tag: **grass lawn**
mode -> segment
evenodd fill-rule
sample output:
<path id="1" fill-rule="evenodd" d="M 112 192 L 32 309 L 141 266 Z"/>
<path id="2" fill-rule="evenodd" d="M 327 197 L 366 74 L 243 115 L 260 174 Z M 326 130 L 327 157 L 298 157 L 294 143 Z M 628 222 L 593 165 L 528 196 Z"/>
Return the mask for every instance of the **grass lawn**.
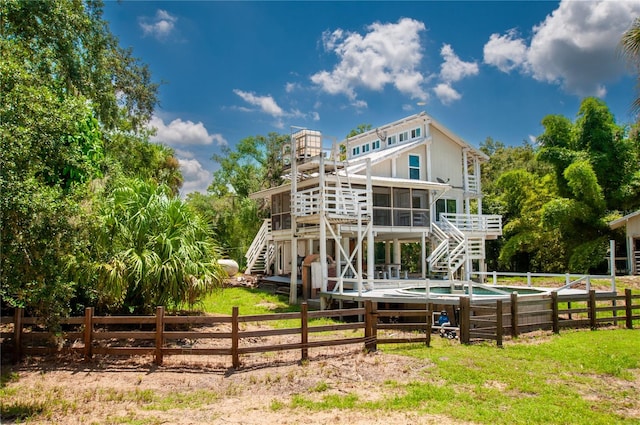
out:
<path id="1" fill-rule="evenodd" d="M 570 331 L 540 340 L 526 340 L 510 343 L 502 349 L 486 344 L 465 346 L 435 337 L 432 347 L 400 345 L 382 348 L 385 353 L 414 357 L 430 366 L 424 369 L 423 379 L 401 384 L 390 377 L 379 391 L 394 394 L 375 401 L 368 401 L 355 394 L 343 396 L 328 394 L 320 398 L 301 394 L 292 398 L 291 407 L 318 410 L 332 409 L 349 410 L 418 411 L 431 414 L 439 414 L 459 421 L 487 424 L 639 424 L 640 419 L 640 332 L 636 330 L 604 330 L 600 331 Z"/>

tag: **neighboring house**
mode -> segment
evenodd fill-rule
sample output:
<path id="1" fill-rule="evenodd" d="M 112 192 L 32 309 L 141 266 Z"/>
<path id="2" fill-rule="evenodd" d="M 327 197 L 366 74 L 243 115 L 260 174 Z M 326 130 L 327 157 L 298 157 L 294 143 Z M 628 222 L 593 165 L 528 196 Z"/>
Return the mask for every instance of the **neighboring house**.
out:
<path id="1" fill-rule="evenodd" d="M 625 235 L 626 249 L 626 260 L 627 270 L 629 274 L 640 274 L 640 209 L 619 219 L 609 222 L 610 228 L 614 230 L 623 227 L 626 229 Z"/>
<path id="2" fill-rule="evenodd" d="M 288 183 L 252 194 L 253 198 L 265 198 L 271 205 L 271 218 L 266 220 L 247 254 L 248 266 L 246 273 L 261 273 L 283 276 L 290 275 L 290 302 L 296 302 L 298 278 L 306 268 L 310 273 L 302 278 L 323 293 L 350 289 L 361 293 L 379 283 L 394 283 L 401 285 L 411 279 L 425 280 L 429 277 L 469 279 L 473 270 L 485 271 L 485 240 L 497 238 L 502 232 L 501 216 L 482 214 L 481 164 L 489 158 L 423 112 L 355 136 L 333 145 L 328 153 L 323 148 L 321 132 L 304 129 L 293 133 L 286 157 Z M 408 270 L 401 262 L 401 246 L 405 243 L 419 243 L 419 270 Z"/>

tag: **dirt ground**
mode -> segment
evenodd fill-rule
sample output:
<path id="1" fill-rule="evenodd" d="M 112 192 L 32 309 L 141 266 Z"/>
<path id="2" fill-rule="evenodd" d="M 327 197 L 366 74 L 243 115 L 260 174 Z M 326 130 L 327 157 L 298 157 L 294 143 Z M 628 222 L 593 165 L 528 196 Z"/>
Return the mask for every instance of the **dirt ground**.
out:
<path id="1" fill-rule="evenodd" d="M 28 422 L 36 424 L 100 424 L 123 423 L 168 424 L 382 424 L 390 425 L 413 423 L 458 424 L 447 418 L 410 412 L 401 413 L 351 410 L 347 413 L 336 411 L 309 412 L 305 409 L 289 409 L 292 398 L 299 395 L 319 400 L 328 394 L 344 395 L 355 394 L 362 400 L 374 400 L 382 395 L 380 391 L 385 381 L 392 380 L 402 383 L 420 379 L 422 370 L 433 366 L 427 361 L 380 353 L 363 353 L 360 347 L 324 349 L 302 365 L 297 359 L 299 352 L 282 352 L 265 359 L 265 355 L 243 358 L 243 367 L 236 371 L 222 364 L 220 357 L 212 357 L 210 364 L 203 356 L 193 360 L 187 357 L 175 356 L 167 357 L 163 366 L 154 366 L 151 358 L 121 361 L 107 359 L 88 364 L 78 361 L 61 364 L 26 362 L 13 370 L 20 377 L 8 387 L 17 386 L 24 392 L 24 406 L 37 399 L 48 398 L 55 407 L 53 413 L 41 415 Z M 169 406 L 150 408 L 150 404 L 138 402 L 148 394 L 147 389 L 155 396 L 169 400 Z M 386 387 L 385 396 L 391 391 Z"/>

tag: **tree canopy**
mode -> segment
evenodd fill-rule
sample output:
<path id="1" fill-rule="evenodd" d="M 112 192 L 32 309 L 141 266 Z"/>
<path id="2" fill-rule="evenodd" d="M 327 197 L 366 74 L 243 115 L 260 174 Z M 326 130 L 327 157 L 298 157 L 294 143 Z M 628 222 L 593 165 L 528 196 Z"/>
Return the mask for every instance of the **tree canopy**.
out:
<path id="1" fill-rule="evenodd" d="M 110 250 L 99 246 L 97 235 L 106 230 L 100 226 L 105 201 L 127 191 L 120 185 L 126 181 L 130 189 L 161 186 L 166 206 L 184 219 L 177 234 L 168 235 L 159 227 L 150 229 L 149 239 L 178 237 L 185 240 L 188 231 L 199 240 L 190 242 L 201 249 L 211 241 L 204 236 L 210 231 L 180 210 L 181 201 L 173 198 L 182 183 L 178 162 L 169 148 L 150 142 L 146 125 L 157 102 L 158 85 L 152 82 L 148 67 L 135 58 L 130 50 L 121 48 L 102 17 L 102 2 L 65 0 L 50 2 L 8 0 L 0 3 L 2 37 L 0 41 L 0 91 L 3 97 L 0 106 L 0 245 L 0 295 L 4 306 L 23 306 L 36 313 L 54 318 L 96 303 L 107 294 L 105 287 L 92 271 L 95 264 L 112 261 L 102 256 Z M 153 250 L 162 262 L 163 277 L 167 282 L 188 281 L 192 284 L 210 280 L 202 271 L 169 269 L 174 257 L 155 252 L 161 245 L 155 244 Z M 175 290 L 168 299 L 154 289 L 153 301 L 175 301 Z M 124 232 L 110 249 L 126 249 Z M 128 295 L 124 301 L 135 300 L 135 307 L 147 305 Z M 208 261 L 206 265 L 213 274 L 217 271 Z M 200 293 L 192 289 L 185 297 Z M 138 249 L 131 239 L 131 249 Z M 122 276 L 132 272 L 120 270 Z M 129 306 L 113 303 L 117 308 Z M 153 270 L 145 266 L 144 273 Z"/>

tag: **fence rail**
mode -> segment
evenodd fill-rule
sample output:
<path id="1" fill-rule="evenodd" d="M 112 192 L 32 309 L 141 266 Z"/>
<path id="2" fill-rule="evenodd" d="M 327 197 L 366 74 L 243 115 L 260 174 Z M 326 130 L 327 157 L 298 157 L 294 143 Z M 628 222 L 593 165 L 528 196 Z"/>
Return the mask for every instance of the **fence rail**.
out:
<path id="1" fill-rule="evenodd" d="M 84 316 L 59 319 L 64 332 L 56 334 L 43 327 L 39 318 L 23 317 L 23 309 L 16 309 L 13 317 L 1 317 L 0 323 L 13 326 L 13 331 L 0 333 L 3 347 L 12 346 L 14 361 L 18 362 L 25 355 L 60 353 L 78 353 L 88 362 L 96 355 L 152 355 L 156 364 L 162 364 L 165 355 L 205 355 L 230 356 L 234 368 L 239 368 L 241 355 L 299 349 L 301 360 L 308 360 L 309 349 L 361 343 L 368 350 L 376 350 L 379 344 L 420 343 L 430 346 L 433 324 L 434 304 L 427 304 L 425 309 L 403 310 L 379 310 L 374 302 L 366 301 L 364 308 L 317 311 L 308 311 L 307 304 L 302 304 L 300 312 L 240 316 L 238 307 L 233 307 L 231 316 L 167 316 L 163 307 L 158 307 L 154 316 L 95 316 L 93 308 L 87 308 Z M 534 299 L 520 297 L 515 293 L 508 299 L 485 303 L 472 303 L 469 297 L 461 297 L 456 326 L 462 343 L 469 343 L 475 340 L 494 340 L 500 347 L 505 336 L 517 337 L 521 333 L 537 330 L 551 330 L 557 334 L 561 328 L 588 327 L 594 329 L 602 325 L 624 326 L 633 330 L 634 321 L 640 320 L 640 294 L 633 294 L 628 288 L 623 295 L 612 293 L 597 294 L 594 290 L 585 295 L 577 294 L 559 296 L 557 292 Z M 299 326 L 279 328 L 240 329 L 250 323 L 265 324 L 277 320 L 299 320 Z M 321 318 L 350 318 L 347 322 L 314 325 L 310 321 Z M 201 340 L 223 340 L 222 346 L 198 346 L 193 342 Z M 287 341 L 265 341 L 271 337 L 288 337 Z M 215 330 L 192 330 L 196 326 L 216 327 Z M 57 341 L 57 345 L 42 345 L 42 340 Z"/>
<path id="2" fill-rule="evenodd" d="M 309 311 L 306 303 L 301 305 L 301 312 L 252 315 L 240 315 L 238 307 L 233 307 L 231 316 L 167 316 L 163 307 L 158 307 L 154 316 L 95 316 L 93 308 L 86 308 L 84 317 L 61 318 L 59 324 L 66 330 L 56 334 L 39 325 L 41 318 L 23 317 L 23 309 L 16 309 L 13 317 L 1 317 L 1 324 L 13 324 L 13 332 L 0 333 L 4 347 L 11 344 L 13 351 L 13 359 L 16 363 L 25 355 L 76 353 L 82 355 L 87 362 L 97 355 L 153 355 L 155 363 L 162 364 L 165 355 L 205 355 L 230 356 L 234 368 L 239 368 L 241 355 L 291 350 L 300 350 L 302 360 L 308 359 L 308 349 L 363 343 L 366 349 L 375 350 L 378 344 L 430 342 L 432 312 L 425 310 L 378 311 L 372 302 L 368 301 L 363 308 L 317 311 Z M 277 320 L 299 320 L 300 326 L 281 328 L 240 329 L 247 324 L 267 324 Z M 308 322 L 323 318 L 350 318 L 356 321 L 314 325 Z M 198 346 L 192 343 L 201 340 L 224 340 L 222 347 Z M 403 319 L 403 323 L 385 324 L 376 322 L 391 317 Z M 386 329 L 397 330 L 412 330 L 399 336 L 379 332 Z M 285 341 L 267 341 L 271 337 L 292 337 Z M 217 327 L 215 330 L 192 330 L 197 326 Z M 358 336 L 338 334 L 346 331 L 356 332 Z M 182 340 L 191 342 L 178 345 Z M 421 330 L 422 334 L 416 334 L 415 330 Z"/>

